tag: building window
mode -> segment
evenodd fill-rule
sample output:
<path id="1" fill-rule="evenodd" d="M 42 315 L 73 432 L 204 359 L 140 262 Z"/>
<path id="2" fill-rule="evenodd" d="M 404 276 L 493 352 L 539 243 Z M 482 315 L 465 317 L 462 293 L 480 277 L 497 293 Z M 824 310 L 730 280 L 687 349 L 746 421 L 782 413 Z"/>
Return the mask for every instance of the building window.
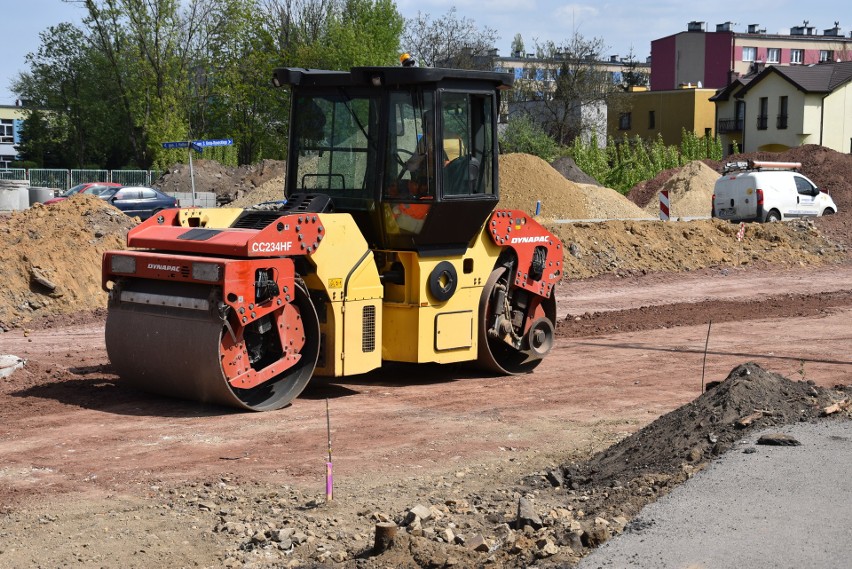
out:
<path id="1" fill-rule="evenodd" d="M 777 129 L 786 129 L 788 124 L 788 96 L 779 96 L 779 113 L 777 119 Z"/>
<path id="2" fill-rule="evenodd" d="M 768 97 L 761 97 L 759 100 L 759 113 L 757 119 L 757 130 L 766 130 L 768 125 Z"/>
<path id="3" fill-rule="evenodd" d="M 803 64 L 804 49 L 791 49 L 790 52 L 790 64 Z"/>
<path id="4" fill-rule="evenodd" d="M 834 60 L 834 54 L 833 50 L 820 50 L 819 55 L 819 62 L 829 62 Z"/>
<path id="5" fill-rule="evenodd" d="M 781 48 L 767 48 L 767 63 L 779 63 L 781 56 Z"/>
<path id="6" fill-rule="evenodd" d="M 757 54 L 757 47 L 743 47 L 742 60 L 746 62 L 751 62 L 756 60 Z"/>
<path id="7" fill-rule="evenodd" d="M 625 113 L 621 113 L 619 117 L 619 130 L 631 130 L 631 115 L 630 111 Z"/>
<path id="8" fill-rule="evenodd" d="M 655 113 L 654 109 L 649 111 L 648 120 L 649 124 L 648 128 L 651 129 L 655 129 Z"/>
<path id="9" fill-rule="evenodd" d="M 14 121 L 10 119 L 0 119 L 0 143 L 7 144 L 14 144 Z"/>

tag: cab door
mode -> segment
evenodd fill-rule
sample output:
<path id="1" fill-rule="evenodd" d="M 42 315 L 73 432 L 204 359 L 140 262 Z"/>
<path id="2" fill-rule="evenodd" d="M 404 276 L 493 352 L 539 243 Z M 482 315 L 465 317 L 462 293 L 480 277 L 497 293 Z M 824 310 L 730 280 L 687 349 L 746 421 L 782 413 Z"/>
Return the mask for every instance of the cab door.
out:
<path id="1" fill-rule="evenodd" d="M 815 185 L 811 183 L 808 179 L 800 175 L 794 175 L 793 179 L 795 187 L 797 202 L 793 210 L 787 215 L 800 217 L 815 216 L 819 214 L 816 198 L 819 192 Z"/>

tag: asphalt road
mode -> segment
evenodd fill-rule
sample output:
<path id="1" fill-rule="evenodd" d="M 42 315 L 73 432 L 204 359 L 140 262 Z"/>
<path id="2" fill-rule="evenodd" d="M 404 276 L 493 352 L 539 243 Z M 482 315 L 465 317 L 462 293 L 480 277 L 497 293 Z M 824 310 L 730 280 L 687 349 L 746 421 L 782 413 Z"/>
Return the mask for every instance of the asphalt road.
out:
<path id="1" fill-rule="evenodd" d="M 852 421 L 831 420 L 813 424 L 798 424 L 752 435 L 692 479 L 641 512 L 625 533 L 609 541 L 582 561 L 577 568 L 688 569 L 840 568 L 852 565 Z M 800 441 L 802 446 L 789 447 L 754 445 L 759 436 L 769 432 L 787 433 Z"/>

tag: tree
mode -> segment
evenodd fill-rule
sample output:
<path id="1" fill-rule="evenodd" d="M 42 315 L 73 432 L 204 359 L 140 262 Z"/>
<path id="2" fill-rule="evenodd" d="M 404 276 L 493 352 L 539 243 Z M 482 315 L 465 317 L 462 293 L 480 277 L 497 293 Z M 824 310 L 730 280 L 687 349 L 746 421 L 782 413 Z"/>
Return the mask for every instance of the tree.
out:
<path id="1" fill-rule="evenodd" d="M 625 91 L 629 91 L 631 87 L 647 87 L 650 81 L 650 77 L 648 73 L 642 70 L 640 62 L 636 58 L 631 45 L 628 55 L 623 62 L 623 66 L 621 86 Z"/>
<path id="2" fill-rule="evenodd" d="M 493 70 L 494 45 L 499 38 L 496 31 L 487 27 L 480 30 L 472 19 L 466 18 L 458 19 L 456 8 L 452 7 L 443 17 L 433 21 L 429 14 L 418 12 L 416 17 L 405 20 L 405 29 L 402 35 L 403 46 L 423 67 L 453 67 L 463 69 L 476 69 Z"/>
<path id="3" fill-rule="evenodd" d="M 515 35 L 511 45 L 511 52 L 513 56 L 518 57 L 522 56 L 525 52 L 524 47 L 524 43 L 522 37 L 520 33 Z"/>
<path id="4" fill-rule="evenodd" d="M 606 47 L 601 39 L 587 39 L 575 31 L 572 37 L 560 43 L 553 42 L 535 43 L 538 56 L 524 71 L 523 77 L 516 81 L 513 97 L 515 108 L 526 110 L 559 144 L 568 144 L 581 134 L 588 141 L 592 135 L 606 132 L 606 104 L 618 89 L 608 70 L 599 63 L 601 54 Z"/>

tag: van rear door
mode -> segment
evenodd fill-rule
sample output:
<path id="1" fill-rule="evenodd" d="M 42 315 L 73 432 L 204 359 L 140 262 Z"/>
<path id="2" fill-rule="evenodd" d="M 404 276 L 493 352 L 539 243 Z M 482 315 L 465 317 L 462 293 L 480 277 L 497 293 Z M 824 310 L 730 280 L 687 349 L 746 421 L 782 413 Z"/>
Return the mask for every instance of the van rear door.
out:
<path id="1" fill-rule="evenodd" d="M 755 219 L 758 214 L 758 197 L 756 191 L 754 176 L 749 173 L 726 174 L 717 180 L 714 190 L 715 197 L 713 208 L 715 216 L 719 218 L 734 221 Z"/>

